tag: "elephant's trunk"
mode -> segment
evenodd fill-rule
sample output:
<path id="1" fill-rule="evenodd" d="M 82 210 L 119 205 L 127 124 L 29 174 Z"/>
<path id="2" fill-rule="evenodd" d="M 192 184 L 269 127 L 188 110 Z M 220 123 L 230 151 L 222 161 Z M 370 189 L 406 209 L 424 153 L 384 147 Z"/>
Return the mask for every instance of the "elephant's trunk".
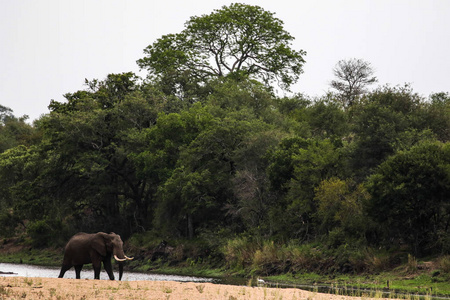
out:
<path id="1" fill-rule="evenodd" d="M 121 280 L 123 273 L 123 263 L 121 262 L 119 262 L 119 281 Z"/>
<path id="2" fill-rule="evenodd" d="M 114 259 L 118 262 L 119 268 L 119 280 L 121 280 L 123 273 L 123 262 L 127 260 L 131 260 L 134 258 L 131 258 L 125 255 L 123 250 L 121 246 L 120 248 L 115 248 L 114 251 L 114 256 L 113 254 Z"/>

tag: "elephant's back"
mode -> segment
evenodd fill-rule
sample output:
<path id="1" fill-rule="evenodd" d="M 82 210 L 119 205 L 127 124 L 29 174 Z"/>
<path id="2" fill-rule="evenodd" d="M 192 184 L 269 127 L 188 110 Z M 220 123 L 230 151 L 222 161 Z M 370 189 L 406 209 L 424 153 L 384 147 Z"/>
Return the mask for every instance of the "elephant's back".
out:
<path id="1" fill-rule="evenodd" d="M 79 232 L 74 235 L 72 237 L 69 241 L 75 238 L 80 238 L 84 237 L 85 239 L 85 237 L 93 235 L 94 234 L 91 234 L 83 232 Z"/>
<path id="2" fill-rule="evenodd" d="M 75 246 L 79 247 L 84 244 L 86 244 L 90 242 L 90 236 L 93 234 L 89 234 L 81 232 L 76 234 L 68 241 L 68 242 L 66 245 L 66 250 L 71 247 Z"/>
<path id="3" fill-rule="evenodd" d="M 73 265 L 90 263 L 89 255 L 90 245 L 90 238 L 91 234 L 83 233 L 78 233 L 71 238 L 68 242 L 65 248 L 64 259 L 68 263 Z M 69 261 L 66 260 L 71 260 Z"/>

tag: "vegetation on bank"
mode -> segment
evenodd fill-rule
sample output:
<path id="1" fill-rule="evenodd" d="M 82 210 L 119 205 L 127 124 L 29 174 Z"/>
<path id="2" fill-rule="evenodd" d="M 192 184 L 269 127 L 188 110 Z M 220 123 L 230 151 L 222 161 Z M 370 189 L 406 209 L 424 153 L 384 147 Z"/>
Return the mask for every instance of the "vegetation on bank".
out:
<path id="1" fill-rule="evenodd" d="M 369 91 L 365 85 L 376 81 L 369 64 L 361 60 L 340 61 L 336 69 L 335 91 L 316 98 L 298 94 L 280 95 L 295 83 L 303 71 L 305 51 L 292 49 L 292 37 L 284 30 L 282 21 L 257 6 L 234 4 L 204 16 L 192 18 L 181 33 L 165 35 L 145 49 L 145 56 L 137 63 L 150 74 L 144 80 L 132 73 L 110 74 L 103 80 L 86 80 L 86 89 L 66 94 L 64 103 L 51 100 L 48 113 L 29 125 L 24 117 L 16 117 L 10 109 L 0 105 L 0 234 L 5 240 L 16 238 L 33 254 L 36 249 L 61 248 L 76 231 L 119 233 L 136 259 L 127 266 L 133 270 L 158 271 L 216 272 L 244 276 L 278 276 L 284 274 L 295 277 L 310 273 L 326 276 L 381 274 L 410 265 L 415 261 L 426 262 L 428 257 L 444 262 L 450 254 L 450 204 L 450 95 L 444 92 L 421 97 L 409 86 L 382 86 Z M 449 272 L 439 263 L 434 263 L 430 280 L 444 280 Z"/>

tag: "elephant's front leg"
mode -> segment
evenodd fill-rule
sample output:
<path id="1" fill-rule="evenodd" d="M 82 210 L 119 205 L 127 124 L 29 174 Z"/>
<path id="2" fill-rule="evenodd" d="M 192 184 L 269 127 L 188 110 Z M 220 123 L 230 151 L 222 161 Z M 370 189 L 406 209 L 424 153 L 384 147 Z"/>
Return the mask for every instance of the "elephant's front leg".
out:
<path id="1" fill-rule="evenodd" d="M 100 279 L 101 262 L 100 260 L 92 263 L 94 271 L 94 279 Z"/>
<path id="2" fill-rule="evenodd" d="M 112 268 L 111 257 L 107 258 L 103 261 L 104 267 L 111 281 L 115 279 Z"/>

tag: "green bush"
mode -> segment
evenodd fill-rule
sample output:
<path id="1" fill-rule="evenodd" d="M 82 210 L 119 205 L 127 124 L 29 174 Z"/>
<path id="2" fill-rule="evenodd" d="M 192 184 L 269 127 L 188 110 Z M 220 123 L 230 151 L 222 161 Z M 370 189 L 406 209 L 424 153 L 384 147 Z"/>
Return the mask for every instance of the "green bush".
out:
<path id="1" fill-rule="evenodd" d="M 32 246 L 40 248 L 40 247 L 55 246 L 55 245 L 60 246 L 66 238 L 65 239 L 66 234 L 62 222 L 57 220 L 47 219 L 43 219 L 45 220 L 40 220 L 29 223 L 27 227 L 27 231 L 28 235 L 31 239 Z"/>
<path id="2" fill-rule="evenodd" d="M 128 240 L 128 244 L 134 247 L 142 249 L 152 249 L 156 247 L 163 239 L 156 233 L 153 231 L 145 231 L 145 232 L 133 234 Z"/>
<path id="3" fill-rule="evenodd" d="M 11 237 L 15 235 L 15 230 L 19 223 L 19 219 L 11 214 L 7 212 L 0 214 L 0 228 L 3 228 L 0 232 L 0 236 L 7 238 Z"/>

